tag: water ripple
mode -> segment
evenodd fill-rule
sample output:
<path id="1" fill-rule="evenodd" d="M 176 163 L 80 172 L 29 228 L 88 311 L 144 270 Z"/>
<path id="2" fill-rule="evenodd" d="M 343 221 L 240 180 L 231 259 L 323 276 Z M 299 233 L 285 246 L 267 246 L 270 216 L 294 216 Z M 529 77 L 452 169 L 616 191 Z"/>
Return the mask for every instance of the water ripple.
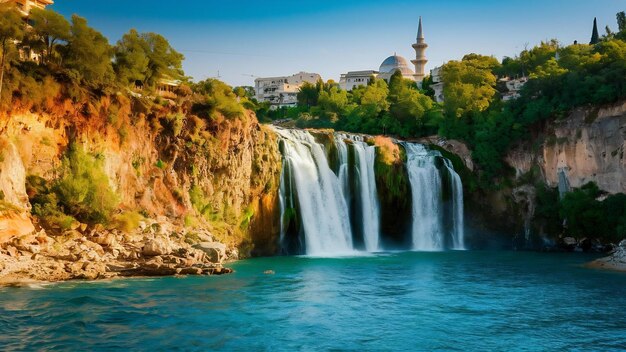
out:
<path id="1" fill-rule="evenodd" d="M 443 252 L 439 253 L 386 253 L 362 258 L 273 258 L 245 261 L 235 264 L 236 273 L 230 276 L 123 280 L 92 283 L 66 283 L 27 289 L 0 289 L 0 344 L 2 351 L 41 350 L 169 350 L 194 351 L 217 350 L 289 351 L 438 350 L 586 350 L 624 350 L 626 338 L 626 275 L 588 270 L 578 266 L 586 257 L 516 253 Z M 263 274 L 267 270 L 274 270 L 274 275 Z"/>

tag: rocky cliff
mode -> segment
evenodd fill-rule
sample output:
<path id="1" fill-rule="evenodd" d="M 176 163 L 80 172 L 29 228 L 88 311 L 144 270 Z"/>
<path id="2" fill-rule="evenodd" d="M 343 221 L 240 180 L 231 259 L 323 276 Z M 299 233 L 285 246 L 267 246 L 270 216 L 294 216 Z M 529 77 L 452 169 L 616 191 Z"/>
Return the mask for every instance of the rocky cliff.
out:
<path id="1" fill-rule="evenodd" d="M 507 162 L 515 169 L 518 176 L 528 173 L 534 165 L 539 166 L 544 180 L 550 187 L 572 187 L 577 188 L 588 182 L 594 182 L 603 190 L 611 194 L 620 193 L 626 193 L 626 161 L 624 157 L 624 151 L 626 131 L 626 101 L 615 105 L 601 108 L 578 109 L 562 120 L 558 120 L 547 126 L 541 141 L 532 144 L 528 143 L 523 144 L 512 150 L 507 157 Z"/>
<path id="2" fill-rule="evenodd" d="M 510 179 L 502 179 L 496 191 L 470 195 L 477 207 L 469 209 L 470 225 L 476 234 L 473 238 L 477 244 L 485 246 L 492 244 L 518 248 L 537 248 L 559 244 L 572 246 L 571 241 L 575 247 L 580 239 L 569 238 L 568 231 L 558 234 L 549 234 L 541 223 L 535 217 L 537 202 L 537 184 L 544 184 L 550 188 L 557 188 L 562 195 L 589 182 L 595 182 L 603 193 L 608 194 L 626 193 L 626 171 L 624 157 L 626 122 L 626 101 L 614 105 L 597 108 L 579 108 L 567 116 L 536 127 L 532 137 L 518 144 L 507 153 L 505 160 L 512 172 Z"/>
<path id="3" fill-rule="evenodd" d="M 79 104 L 68 101 L 51 101 L 41 113 L 19 106 L 0 118 L 0 277 L 11 279 L 22 277 L 51 280 L 132 275 L 218 272 L 225 258 L 272 253 L 278 231 L 277 194 L 281 166 L 276 135 L 260 124 L 251 112 L 237 118 L 226 118 L 216 113 L 210 118 L 200 118 L 191 114 L 183 103 L 154 104 L 143 99 L 114 96 L 101 98 L 88 104 Z M 57 194 L 68 194 L 76 199 L 75 204 L 65 204 Z M 110 216 L 100 218 L 101 210 L 89 212 L 88 206 L 110 210 Z"/>

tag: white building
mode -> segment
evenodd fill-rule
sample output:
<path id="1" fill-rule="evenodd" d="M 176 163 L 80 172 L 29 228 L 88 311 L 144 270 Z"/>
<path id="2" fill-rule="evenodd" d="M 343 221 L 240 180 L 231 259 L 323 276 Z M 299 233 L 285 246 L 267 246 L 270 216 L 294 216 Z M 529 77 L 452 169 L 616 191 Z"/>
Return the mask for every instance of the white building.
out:
<path id="1" fill-rule="evenodd" d="M 509 77 L 505 77 L 500 80 L 505 83 L 508 92 L 503 94 L 502 99 L 503 101 L 507 101 L 514 100 L 520 97 L 520 91 L 528 81 L 528 77 L 524 77 L 515 79 L 510 79 Z"/>
<path id="2" fill-rule="evenodd" d="M 416 58 L 410 62 L 414 65 L 415 70 L 411 69 L 411 64 L 403 57 L 395 54 L 385 59 L 380 66 L 378 71 L 371 70 L 361 71 L 352 71 L 341 75 L 339 83 L 341 88 L 349 91 L 359 86 L 363 86 L 368 84 L 372 76 L 388 81 L 394 73 L 398 71 L 402 74 L 404 78 L 414 80 L 420 86 L 425 76 L 425 66 L 428 61 L 425 55 L 426 48 L 428 47 L 423 36 L 422 21 L 420 16 L 416 43 L 411 46 L 415 51 Z"/>
<path id="3" fill-rule="evenodd" d="M 256 99 L 260 102 L 270 102 L 273 108 L 288 107 L 293 107 L 297 105 L 297 95 L 302 85 L 306 82 L 314 84 L 321 80 L 321 76 L 316 73 L 300 72 L 290 76 L 259 78 L 255 79 L 255 89 Z"/>
<path id="4" fill-rule="evenodd" d="M 444 100 L 444 95 L 443 91 L 444 85 L 443 80 L 441 76 L 441 71 L 442 67 L 440 66 L 431 70 L 431 74 L 432 82 L 433 82 L 430 87 L 434 90 L 435 94 L 434 93 L 435 101 L 441 104 Z"/>
<path id="5" fill-rule="evenodd" d="M 366 70 L 364 71 L 352 71 L 341 75 L 339 83 L 341 89 L 348 91 L 350 91 L 357 87 L 362 86 L 367 86 L 373 77 L 377 77 L 379 73 L 378 71 L 370 70 Z"/>

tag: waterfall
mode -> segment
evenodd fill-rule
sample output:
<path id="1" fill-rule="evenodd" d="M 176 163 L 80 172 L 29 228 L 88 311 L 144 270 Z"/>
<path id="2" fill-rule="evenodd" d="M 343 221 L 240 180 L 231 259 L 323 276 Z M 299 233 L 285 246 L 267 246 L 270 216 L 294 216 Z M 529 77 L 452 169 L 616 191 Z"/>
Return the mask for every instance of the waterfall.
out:
<path id="1" fill-rule="evenodd" d="M 381 233 L 381 212 L 375 172 L 376 147 L 367 143 L 366 136 L 344 133 L 330 135 L 303 130 L 276 128 L 283 157 L 283 168 L 281 172 L 279 203 L 281 214 L 280 240 L 284 253 L 323 256 L 351 254 L 358 250 L 373 252 L 384 250 L 382 239 L 386 236 Z M 411 190 L 412 208 L 412 226 L 409 233 L 411 249 L 430 251 L 465 248 L 464 237 L 463 185 L 451 162 L 441 156 L 439 152 L 428 150 L 421 144 L 402 143 L 407 155 L 406 169 Z M 319 141 L 326 140 L 326 146 Z"/>
<path id="2" fill-rule="evenodd" d="M 465 238 L 464 229 L 464 208 L 463 187 L 461 178 L 454 169 L 452 164 L 449 159 L 444 159 L 444 164 L 451 178 L 451 183 L 453 202 L 453 210 L 452 219 L 453 223 L 452 232 L 452 249 L 459 250 L 465 250 L 464 236 Z"/>
<path id="3" fill-rule="evenodd" d="M 406 143 L 405 147 L 407 154 L 407 165 L 409 176 L 409 180 L 411 184 L 413 205 L 412 210 L 413 221 L 412 230 L 412 241 L 413 249 L 431 251 L 444 249 L 441 236 L 442 229 L 441 192 L 441 179 L 439 171 L 435 165 L 433 156 L 421 145 Z"/>
<path id="4" fill-rule="evenodd" d="M 339 152 L 339 159 L 341 164 L 340 173 L 340 179 L 347 184 L 349 180 L 346 173 L 342 174 L 341 170 L 348 169 L 348 148 L 345 140 L 349 141 L 355 154 L 355 166 L 357 198 L 357 203 L 358 207 L 356 215 L 363 240 L 366 251 L 372 252 L 380 250 L 380 213 L 377 195 L 378 196 L 374 171 L 374 165 L 376 154 L 376 147 L 368 145 L 364 140 L 362 136 L 337 133 L 335 139 Z M 344 187 L 348 192 L 350 187 Z"/>
<path id="5" fill-rule="evenodd" d="M 352 251 L 352 234 L 345 199 L 337 177 L 330 168 L 323 148 L 308 131 L 276 129 L 283 142 L 283 149 L 284 167 L 289 173 L 293 181 L 290 193 L 297 193 L 298 206 L 299 214 L 302 220 L 302 228 L 304 232 L 304 239 L 305 253 L 311 255 L 330 255 L 345 254 Z"/>
<path id="6" fill-rule="evenodd" d="M 442 157 L 440 153 L 427 150 L 423 145 L 410 143 L 403 143 L 407 153 L 407 166 L 411 185 L 413 206 L 412 211 L 412 245 L 414 250 L 435 251 L 451 248 L 460 250 L 465 249 L 464 238 L 464 232 L 463 191 L 461 179 L 454 169 L 450 161 Z M 445 188 L 449 190 L 448 198 L 452 201 L 445 201 L 443 192 Z"/>

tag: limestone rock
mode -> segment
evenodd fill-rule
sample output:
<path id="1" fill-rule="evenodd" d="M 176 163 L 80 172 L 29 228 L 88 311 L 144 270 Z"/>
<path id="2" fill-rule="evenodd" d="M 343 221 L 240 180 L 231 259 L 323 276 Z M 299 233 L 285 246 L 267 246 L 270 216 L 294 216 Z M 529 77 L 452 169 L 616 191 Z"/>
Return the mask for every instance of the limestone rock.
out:
<path id="1" fill-rule="evenodd" d="M 94 236 L 90 238 L 91 240 L 92 241 L 102 246 L 111 247 L 115 245 L 116 243 L 116 236 L 109 232 L 105 232 L 103 233 L 95 234 Z"/>
<path id="2" fill-rule="evenodd" d="M 225 258 L 226 254 L 226 247 L 224 244 L 217 242 L 203 242 L 193 246 L 193 247 L 202 251 L 206 254 L 211 262 L 216 263 L 221 263 L 224 258 Z"/>
<path id="3" fill-rule="evenodd" d="M 146 241 L 142 250 L 142 254 L 145 256 L 157 256 L 169 254 L 172 252 L 172 248 L 168 240 L 162 237 L 157 237 L 157 238 Z"/>
<path id="4" fill-rule="evenodd" d="M 35 231 L 33 224 L 28 216 L 24 213 L 14 213 L 10 214 L 6 214 L 4 215 L 0 214 L 0 243 L 3 243 L 9 241 L 13 238 L 22 236 L 30 234 Z"/>
<path id="5" fill-rule="evenodd" d="M 3 196 L 2 200 L 21 209 L 30 209 L 30 205 L 28 196 L 26 192 L 26 173 L 24 165 L 17 149 L 15 145 L 7 140 L 6 136 L 0 137 L 0 154 L 3 158 L 0 158 L 0 190 Z"/>

